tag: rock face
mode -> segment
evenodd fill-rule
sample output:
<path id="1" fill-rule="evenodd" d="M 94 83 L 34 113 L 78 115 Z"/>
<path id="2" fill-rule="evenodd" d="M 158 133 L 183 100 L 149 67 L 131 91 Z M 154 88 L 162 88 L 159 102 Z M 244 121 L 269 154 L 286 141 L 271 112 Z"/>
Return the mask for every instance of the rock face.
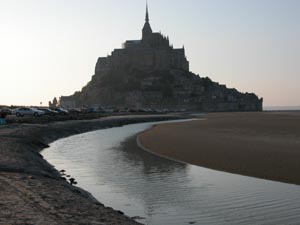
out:
<path id="1" fill-rule="evenodd" d="M 95 74 L 92 79 L 80 92 L 76 92 L 71 96 L 62 96 L 60 99 L 60 105 L 67 108 L 78 107 L 110 106 L 115 107 L 170 109 L 182 109 L 206 111 L 261 111 L 263 100 L 258 98 L 255 94 L 241 93 L 234 89 L 229 89 L 225 86 L 212 81 L 208 77 L 203 78 L 189 71 L 189 63 L 186 58 L 184 48 L 174 49 L 169 42 L 169 38 L 164 36 L 160 33 L 153 33 L 149 21 L 148 8 L 146 14 L 146 21 L 142 31 L 142 40 L 130 40 L 125 42 L 122 49 L 115 49 L 110 56 L 99 58 L 96 65 Z"/>

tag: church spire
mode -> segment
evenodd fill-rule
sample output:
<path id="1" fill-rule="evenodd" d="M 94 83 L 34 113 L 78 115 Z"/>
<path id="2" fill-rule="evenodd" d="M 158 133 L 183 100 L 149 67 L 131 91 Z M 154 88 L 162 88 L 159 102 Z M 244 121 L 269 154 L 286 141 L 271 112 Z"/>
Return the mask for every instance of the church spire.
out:
<path id="1" fill-rule="evenodd" d="M 145 22 L 142 32 L 142 39 L 145 40 L 150 38 L 152 34 L 152 30 L 150 25 L 149 20 L 148 5 L 146 1 L 146 11 Z"/>
<path id="2" fill-rule="evenodd" d="M 149 22 L 149 17 L 148 8 L 148 4 L 146 1 L 146 14 L 145 21 L 148 22 Z"/>

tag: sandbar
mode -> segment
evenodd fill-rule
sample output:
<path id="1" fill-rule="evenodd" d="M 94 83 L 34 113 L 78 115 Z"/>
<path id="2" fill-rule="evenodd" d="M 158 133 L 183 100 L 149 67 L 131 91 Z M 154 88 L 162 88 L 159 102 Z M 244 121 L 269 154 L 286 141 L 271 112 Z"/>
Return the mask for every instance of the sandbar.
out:
<path id="1" fill-rule="evenodd" d="M 142 133 L 138 136 L 138 140 L 144 148 L 156 154 L 177 160 L 212 169 L 249 176 L 300 185 L 300 112 L 250 112 L 248 113 L 214 113 L 208 114 L 202 119 L 186 122 L 160 124 L 155 126 L 149 130 Z"/>

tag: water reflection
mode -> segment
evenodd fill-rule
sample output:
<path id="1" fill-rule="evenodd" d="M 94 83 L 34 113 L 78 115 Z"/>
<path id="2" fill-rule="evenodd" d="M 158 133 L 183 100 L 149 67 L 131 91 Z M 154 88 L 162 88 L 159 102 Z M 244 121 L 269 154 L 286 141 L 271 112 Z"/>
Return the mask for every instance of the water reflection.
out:
<path id="1" fill-rule="evenodd" d="M 137 146 L 136 141 L 136 136 L 133 136 L 120 143 L 120 146 L 112 148 L 118 151 L 118 154 L 122 155 L 122 161 L 124 160 L 125 162 L 131 164 L 133 167 L 137 163 L 141 164 L 143 169 L 143 175 L 146 175 L 156 173 L 162 174 L 166 173 L 168 174 L 173 173 L 178 170 L 180 173 L 184 173 L 187 168 L 187 164 L 177 162 L 162 158 L 142 150 Z"/>
<path id="2" fill-rule="evenodd" d="M 89 191 L 103 203 L 123 211 L 128 215 L 146 217 L 141 222 L 152 225 L 185 224 L 192 222 L 196 224 L 290 224 L 299 224 L 300 218 L 300 186 L 279 183 L 220 172 L 175 162 L 153 155 L 138 148 L 135 143 L 135 134 L 149 127 L 154 123 L 147 123 L 124 126 L 120 128 L 114 128 L 78 135 L 53 143 L 50 148 L 43 152 L 47 160 L 59 169 L 64 169 L 78 180 L 80 186 Z"/>

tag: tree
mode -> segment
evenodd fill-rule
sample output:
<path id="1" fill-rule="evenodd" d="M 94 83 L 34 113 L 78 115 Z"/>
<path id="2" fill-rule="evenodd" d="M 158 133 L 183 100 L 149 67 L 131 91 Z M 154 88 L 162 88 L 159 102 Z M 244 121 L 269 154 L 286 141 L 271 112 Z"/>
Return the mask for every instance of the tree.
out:
<path id="1" fill-rule="evenodd" d="M 56 97 L 55 96 L 52 102 L 50 101 L 48 102 L 49 106 L 49 108 L 53 108 L 57 107 L 58 103 L 58 102 Z"/>
<path id="2" fill-rule="evenodd" d="M 58 103 L 57 99 L 58 98 L 54 97 L 52 104 L 53 107 L 57 107 Z"/>

